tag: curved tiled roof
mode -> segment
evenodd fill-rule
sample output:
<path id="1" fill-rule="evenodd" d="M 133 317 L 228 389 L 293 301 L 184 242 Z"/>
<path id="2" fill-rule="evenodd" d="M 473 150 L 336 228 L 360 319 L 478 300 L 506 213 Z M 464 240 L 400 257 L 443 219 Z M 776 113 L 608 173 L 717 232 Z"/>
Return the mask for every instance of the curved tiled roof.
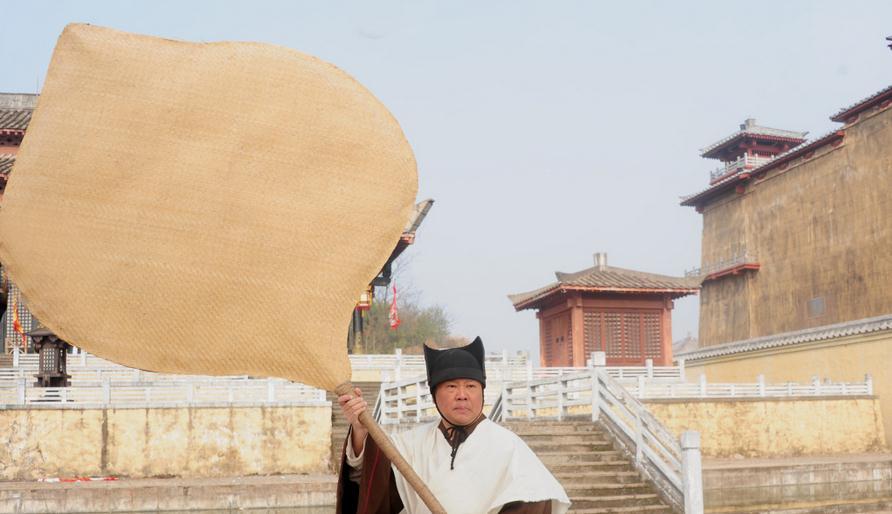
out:
<path id="1" fill-rule="evenodd" d="M 756 125 L 750 125 L 700 150 L 701 156 L 706 157 L 712 152 L 737 138 L 745 136 L 760 136 L 765 138 L 796 142 L 800 142 L 804 140 L 808 132 L 799 132 L 760 126 Z"/>
<path id="2" fill-rule="evenodd" d="M 855 335 L 892 330 L 892 314 L 881 316 L 845 322 L 767 336 L 702 348 L 694 351 L 678 354 L 675 358 L 683 358 L 688 362 L 710 358 L 778 347 L 782 347 L 805 343 L 832 339 Z"/>
<path id="3" fill-rule="evenodd" d="M 18 130 L 25 131 L 31 119 L 32 111 L 31 109 L 0 109 L 0 130 Z"/>
<path id="4" fill-rule="evenodd" d="M 701 191 L 681 198 L 681 206 L 693 206 L 712 194 L 721 190 L 726 189 L 735 184 L 744 177 L 764 173 L 786 161 L 828 144 L 839 137 L 844 137 L 844 130 L 834 130 L 818 138 L 798 146 L 778 155 L 769 161 L 757 166 L 750 170 L 744 170 L 734 174 L 730 174 Z"/>
<path id="5" fill-rule="evenodd" d="M 8 175 L 12 168 L 15 161 L 15 155 L 11 154 L 0 154 L 0 174 L 4 175 Z"/>
<path id="6" fill-rule="evenodd" d="M 892 97 L 892 85 L 887 87 L 857 102 L 839 110 L 836 114 L 832 115 L 830 119 L 835 122 L 845 122 L 848 117 L 852 115 L 857 114 L 876 103 Z"/>
<path id="7" fill-rule="evenodd" d="M 683 277 L 675 277 L 643 272 L 608 266 L 602 268 L 594 267 L 573 273 L 554 272 L 558 282 L 567 285 L 596 287 L 601 288 L 655 289 L 685 289 L 696 288 L 700 285 L 691 279 Z"/>
<path id="8" fill-rule="evenodd" d="M 531 303 L 544 298 L 556 292 L 567 290 L 595 292 L 647 292 L 670 293 L 674 298 L 696 293 L 699 289 L 699 280 L 695 278 L 666 276 L 609 266 L 600 267 L 596 266 L 574 273 L 554 272 L 558 281 L 529 292 L 507 295 L 517 310 L 533 307 Z"/>

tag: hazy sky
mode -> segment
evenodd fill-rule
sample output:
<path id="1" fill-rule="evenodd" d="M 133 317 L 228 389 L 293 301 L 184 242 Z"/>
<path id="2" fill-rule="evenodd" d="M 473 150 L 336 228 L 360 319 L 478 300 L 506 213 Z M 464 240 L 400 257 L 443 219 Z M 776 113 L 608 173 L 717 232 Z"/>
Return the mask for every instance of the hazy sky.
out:
<path id="1" fill-rule="evenodd" d="M 452 316 L 454 333 L 483 337 L 489 350 L 537 350 L 538 328 L 533 312 L 516 313 L 505 295 L 540 287 L 554 280 L 553 271 L 577 271 L 592 265 L 592 252 L 607 252 L 610 265 L 676 276 L 700 264 L 701 218 L 693 209 L 679 206 L 679 197 L 704 189 L 717 162 L 700 159 L 698 149 L 732 133 L 746 117 L 755 117 L 761 124 L 820 135 L 834 127 L 828 115 L 892 83 L 892 55 L 883 38 L 892 34 L 892 1 L 599 2 L 367 1 L 362 2 L 226 1 L 29 1 L 5 7 L 0 42 L 0 92 L 35 92 L 42 81 L 56 38 L 68 22 L 85 22 L 141 33 L 195 41 L 248 40 L 279 44 L 321 57 L 355 76 L 392 110 L 416 152 L 420 179 L 419 198 L 432 197 L 437 202 L 419 232 L 404 280 L 420 291 L 425 302 L 442 304 Z M 677 300 L 673 319 L 675 340 L 697 330 L 698 299 Z"/>

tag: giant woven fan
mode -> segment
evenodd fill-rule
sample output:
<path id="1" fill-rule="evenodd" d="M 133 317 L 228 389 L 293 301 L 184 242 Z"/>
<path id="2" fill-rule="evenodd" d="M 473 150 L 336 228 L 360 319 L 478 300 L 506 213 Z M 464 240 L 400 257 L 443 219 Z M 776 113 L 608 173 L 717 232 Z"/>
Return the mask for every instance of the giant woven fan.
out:
<path id="1" fill-rule="evenodd" d="M 221 375 L 238 374 L 282 377 L 340 392 L 349 391 L 350 370 L 345 341 L 355 300 L 388 259 L 411 212 L 417 188 L 415 158 L 397 122 L 378 100 L 350 76 L 326 62 L 285 48 L 253 43 L 198 44 L 154 38 L 83 25 L 69 25 L 60 38 L 0 212 L 0 258 L 38 318 L 62 338 L 93 353 L 128 366 L 162 372 Z"/>

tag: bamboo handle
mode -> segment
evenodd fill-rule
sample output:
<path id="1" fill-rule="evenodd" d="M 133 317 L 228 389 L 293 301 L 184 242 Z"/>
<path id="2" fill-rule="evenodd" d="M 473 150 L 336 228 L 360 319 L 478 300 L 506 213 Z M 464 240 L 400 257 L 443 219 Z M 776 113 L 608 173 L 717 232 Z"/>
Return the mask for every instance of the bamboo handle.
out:
<path id="1" fill-rule="evenodd" d="M 379 426 L 367 409 L 358 417 L 361 424 L 368 430 L 369 434 L 387 458 L 392 462 L 433 514 L 448 514 L 427 486 L 417 474 L 393 444 L 389 437 Z M 335 391 L 338 396 L 348 394 L 355 397 L 353 383 L 345 382 L 336 387 Z"/>

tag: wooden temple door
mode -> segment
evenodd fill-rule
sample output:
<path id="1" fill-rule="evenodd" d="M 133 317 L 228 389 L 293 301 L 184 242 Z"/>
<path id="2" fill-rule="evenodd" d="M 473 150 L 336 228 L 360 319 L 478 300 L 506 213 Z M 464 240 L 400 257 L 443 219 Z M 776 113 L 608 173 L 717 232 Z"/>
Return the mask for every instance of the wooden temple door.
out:
<path id="1" fill-rule="evenodd" d="M 573 346 L 571 324 L 571 317 L 569 312 L 565 312 L 550 317 L 543 320 L 544 326 L 544 330 L 545 366 L 552 367 L 569 367 L 573 366 Z"/>

